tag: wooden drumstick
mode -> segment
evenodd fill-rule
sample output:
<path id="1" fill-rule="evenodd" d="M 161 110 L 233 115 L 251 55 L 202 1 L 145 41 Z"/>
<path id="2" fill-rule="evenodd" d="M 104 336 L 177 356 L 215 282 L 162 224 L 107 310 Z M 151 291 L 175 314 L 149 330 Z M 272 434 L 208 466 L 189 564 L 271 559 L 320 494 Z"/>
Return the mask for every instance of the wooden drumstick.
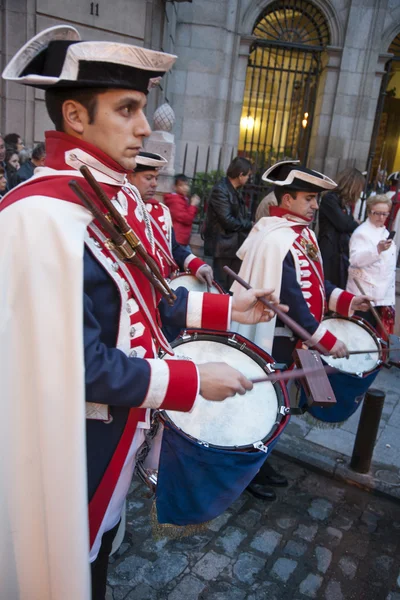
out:
<path id="1" fill-rule="evenodd" d="M 320 372 L 320 368 L 309 368 L 305 369 L 297 369 L 276 373 L 272 373 L 268 376 L 250 379 L 252 383 L 270 382 L 273 383 L 277 381 L 287 381 L 300 378 Z M 328 374 L 337 373 L 337 368 L 330 366 L 325 366 L 324 369 L 325 373 Z"/>
<path id="2" fill-rule="evenodd" d="M 374 306 L 373 306 L 371 301 L 369 301 L 370 309 L 376 320 L 379 325 L 384 333 L 386 337 L 386 339 L 389 339 L 389 334 L 386 329 L 382 321 L 378 312 Z M 360 282 L 357 278 L 353 278 L 353 279 L 355 283 L 362 295 L 366 295 Z"/>
<path id="3" fill-rule="evenodd" d="M 293 331 L 295 335 L 301 339 L 307 344 L 312 345 L 313 349 L 318 350 L 321 354 L 325 355 L 329 354 L 329 351 L 319 343 L 315 344 L 310 344 L 310 334 L 290 317 L 275 305 L 267 300 L 263 297 L 257 299 L 275 313 L 280 319 L 283 322 Z M 233 271 L 228 267 L 224 265 L 223 270 L 227 273 L 235 280 L 246 289 L 252 289 L 252 287 Z"/>

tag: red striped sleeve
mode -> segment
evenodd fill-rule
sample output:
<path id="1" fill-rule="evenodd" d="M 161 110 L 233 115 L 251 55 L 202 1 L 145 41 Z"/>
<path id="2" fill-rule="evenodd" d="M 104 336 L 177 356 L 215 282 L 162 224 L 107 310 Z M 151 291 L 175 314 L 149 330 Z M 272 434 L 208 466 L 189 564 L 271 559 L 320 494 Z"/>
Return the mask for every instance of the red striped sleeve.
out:
<path id="1" fill-rule="evenodd" d="M 188 299 L 186 325 L 189 328 L 199 328 L 226 331 L 229 327 L 230 322 L 231 298 L 229 294 L 216 294 L 197 292 L 189 292 Z"/>
<path id="2" fill-rule="evenodd" d="M 141 406 L 144 408 L 178 410 L 186 412 L 191 410 L 199 390 L 199 376 L 197 368 L 195 364 L 188 360 L 172 360 L 146 359 L 150 366 L 150 378 L 147 393 L 144 401 Z"/>

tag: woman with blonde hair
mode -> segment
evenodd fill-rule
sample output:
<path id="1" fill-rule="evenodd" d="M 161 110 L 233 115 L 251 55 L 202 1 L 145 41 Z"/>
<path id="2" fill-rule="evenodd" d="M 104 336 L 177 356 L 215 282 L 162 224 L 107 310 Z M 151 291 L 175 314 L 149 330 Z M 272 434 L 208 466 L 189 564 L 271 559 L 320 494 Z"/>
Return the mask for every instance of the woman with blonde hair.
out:
<path id="1" fill-rule="evenodd" d="M 353 294 L 360 295 L 355 279 L 359 280 L 363 289 L 373 300 L 388 333 L 393 333 L 395 316 L 394 306 L 395 302 L 395 284 L 396 252 L 395 241 L 387 239 L 389 234 L 385 224 L 393 202 L 384 195 L 370 196 L 367 202 L 367 220 L 355 230 L 350 240 L 350 265 L 348 279 L 347 290 Z M 365 313 L 357 312 L 377 329 L 377 324 L 372 311 Z"/>
<path id="2" fill-rule="evenodd" d="M 364 188 L 365 179 L 361 172 L 354 168 L 347 168 L 337 177 L 337 187 L 333 190 L 326 193 L 322 198 L 319 213 L 319 232 L 318 239 L 324 266 L 325 278 L 337 286 L 345 290 L 349 263 L 349 239 L 354 230 L 358 227 L 358 223 L 353 216 L 353 210 L 356 202 Z"/>

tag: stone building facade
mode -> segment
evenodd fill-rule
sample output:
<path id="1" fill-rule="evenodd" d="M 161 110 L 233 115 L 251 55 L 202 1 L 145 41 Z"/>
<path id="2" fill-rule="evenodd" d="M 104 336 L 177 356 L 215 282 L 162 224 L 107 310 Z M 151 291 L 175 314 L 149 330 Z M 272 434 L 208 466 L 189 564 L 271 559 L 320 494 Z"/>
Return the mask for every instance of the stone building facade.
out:
<path id="1" fill-rule="evenodd" d="M 263 143 L 249 148 L 252 154 L 261 152 L 263 158 L 276 159 L 288 153 L 295 154 L 282 140 L 268 141 L 272 126 L 289 136 L 307 135 L 301 158 L 310 166 L 333 176 L 342 168 L 349 165 L 364 169 L 368 159 L 385 66 L 392 55 L 388 51 L 400 30 L 400 0 L 231 0 L 198 0 L 175 2 L 156 0 L 102 0 L 95 2 L 85 0 L 1 0 L 2 37 L 0 61 L 2 66 L 28 38 L 47 26 L 61 22 L 68 22 L 77 26 L 85 39 L 114 39 L 176 53 L 179 57 L 175 67 L 160 89 L 150 97 L 148 111 L 150 117 L 157 106 L 167 101 L 175 110 L 176 169 L 185 171 L 225 168 L 234 152 L 250 153 L 243 141 L 243 127 L 256 126 L 264 114 L 259 107 L 269 96 L 271 124 L 262 123 L 258 125 L 265 133 Z M 1 131 L 19 131 L 28 144 L 42 139 L 44 130 L 48 125 L 42 93 L 2 82 L 1 95 Z M 301 80 L 282 73 L 297 69 L 305 45 L 318 66 L 301 77 L 310 84 L 306 90 L 313 102 L 305 106 Z M 265 19 L 272 25 L 262 44 L 263 56 L 274 57 L 256 65 L 265 75 L 257 79 L 249 70 L 253 51 L 258 47 L 257 22 L 266 30 Z M 321 35 L 317 45 L 312 41 L 312 23 Z M 277 93 L 277 85 L 271 83 L 274 69 L 283 91 Z M 288 113 L 285 107 L 296 101 L 301 109 Z M 276 93 L 281 94 L 273 113 L 270 108 Z M 252 101 L 261 117 L 251 115 Z M 256 100 L 252 99 L 250 91 L 256 90 Z"/>

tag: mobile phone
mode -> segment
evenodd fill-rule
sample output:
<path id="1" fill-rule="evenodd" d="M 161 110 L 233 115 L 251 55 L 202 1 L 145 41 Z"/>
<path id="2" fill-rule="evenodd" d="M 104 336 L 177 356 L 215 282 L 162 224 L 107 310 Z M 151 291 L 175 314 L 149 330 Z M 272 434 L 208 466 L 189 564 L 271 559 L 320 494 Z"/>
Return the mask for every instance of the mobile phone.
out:
<path id="1" fill-rule="evenodd" d="M 388 240 L 393 240 L 396 234 L 396 232 L 395 231 L 391 231 L 388 236 L 387 239 Z"/>

